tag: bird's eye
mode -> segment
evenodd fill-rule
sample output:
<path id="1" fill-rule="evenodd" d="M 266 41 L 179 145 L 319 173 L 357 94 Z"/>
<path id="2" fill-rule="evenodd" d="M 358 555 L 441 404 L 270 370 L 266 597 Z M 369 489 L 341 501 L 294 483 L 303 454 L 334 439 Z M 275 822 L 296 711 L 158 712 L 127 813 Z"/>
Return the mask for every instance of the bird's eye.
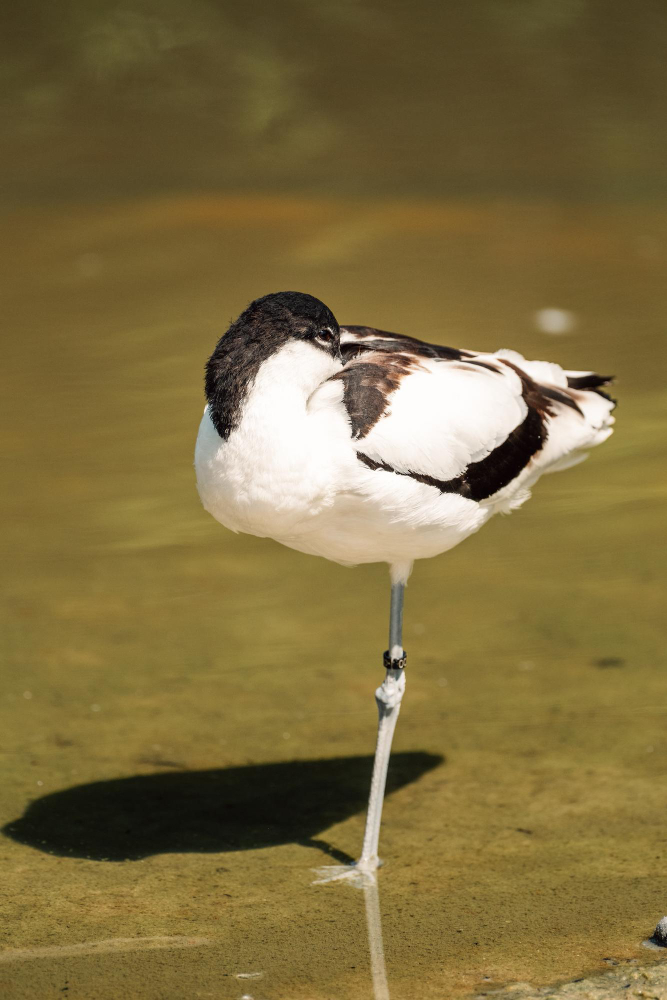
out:
<path id="1" fill-rule="evenodd" d="M 321 329 L 317 335 L 317 339 L 321 340 L 325 342 L 331 342 L 333 339 L 333 333 L 328 329 Z"/>

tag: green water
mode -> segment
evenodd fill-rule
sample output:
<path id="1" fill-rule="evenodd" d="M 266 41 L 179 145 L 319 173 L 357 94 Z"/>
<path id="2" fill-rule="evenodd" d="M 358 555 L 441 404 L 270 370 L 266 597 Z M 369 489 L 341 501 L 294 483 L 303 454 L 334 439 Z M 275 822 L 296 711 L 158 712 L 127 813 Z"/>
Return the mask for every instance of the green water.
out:
<path id="1" fill-rule="evenodd" d="M 203 404 L 202 368 L 218 335 L 251 298 L 271 290 L 295 287 L 323 298 L 342 322 L 365 323 L 480 350 L 511 346 L 527 355 L 617 375 L 618 430 L 584 465 L 540 481 L 530 502 L 445 556 L 416 565 L 406 596 L 407 690 L 396 735 L 392 790 L 385 807 L 378 886 L 391 1000 L 446 1000 L 520 981 L 545 984 L 606 968 L 605 959 L 653 959 L 640 945 L 667 910 L 665 815 L 667 800 L 664 593 L 667 203 L 664 198 L 664 10 L 647 2 L 643 17 L 624 18 L 624 5 L 477 2 L 412 20 L 397 6 L 287 4 L 282 19 L 260 4 L 247 8 L 137 4 L 15 10 L 6 48 L 8 184 L 3 215 L 2 451 L 7 458 L 0 509 L 4 531 L 0 818 L 1 986 L 11 1000 L 213 997 L 223 1000 L 369 1000 L 373 997 L 363 894 L 347 885 L 312 886 L 312 868 L 359 853 L 388 611 L 388 578 L 382 565 L 350 570 L 220 528 L 199 506 L 191 462 Z M 577 324 L 567 337 L 539 333 L 533 314 L 546 306 L 571 310 Z M 460 40 L 440 59 L 441 38 Z"/>
<path id="2" fill-rule="evenodd" d="M 312 867 L 359 851 L 368 760 L 326 765 L 327 759 L 369 757 L 374 743 L 374 691 L 385 637 L 389 581 L 381 565 L 349 570 L 222 529 L 199 508 L 190 463 L 201 406 L 201 366 L 221 325 L 257 290 L 295 285 L 323 296 L 340 316 L 485 348 L 509 343 L 528 354 L 618 373 L 619 430 L 585 465 L 540 482 L 530 503 L 441 558 L 417 564 L 407 594 L 408 688 L 396 737 L 398 787 L 386 801 L 379 883 L 391 996 L 441 997 L 514 980 L 546 982 L 600 966 L 604 957 L 633 957 L 665 908 L 665 733 L 662 568 L 664 517 L 663 280 L 659 266 L 631 248 L 647 229 L 663 240 L 667 217 L 655 210 L 568 212 L 548 206 L 379 203 L 363 210 L 376 224 L 330 259 L 362 213 L 356 203 L 180 198 L 18 214 L 7 221 L 10 279 L 6 310 L 14 327 L 4 357 L 11 393 L 3 423 L 9 466 L 2 515 L 7 530 L 2 816 L 16 822 L 32 800 L 34 822 L 2 842 L 6 948 L 44 948 L 122 938 L 190 935 L 206 945 L 0 962 L 14 996 L 54 996 L 70 980 L 82 996 L 113 997 L 130 980 L 134 997 L 191 996 L 370 997 L 363 897 L 348 886 L 311 887 Z M 547 274 L 552 298 L 575 310 L 580 326 L 570 337 L 550 338 L 531 329 L 530 307 L 542 305 Z M 86 786 L 137 775 L 158 775 L 118 801 L 118 786 Z M 313 762 L 272 776 L 261 764 Z M 252 989 L 233 975 L 263 971 Z M 312 251 L 314 218 L 325 259 Z M 399 244 L 403 281 L 394 286 Z"/>

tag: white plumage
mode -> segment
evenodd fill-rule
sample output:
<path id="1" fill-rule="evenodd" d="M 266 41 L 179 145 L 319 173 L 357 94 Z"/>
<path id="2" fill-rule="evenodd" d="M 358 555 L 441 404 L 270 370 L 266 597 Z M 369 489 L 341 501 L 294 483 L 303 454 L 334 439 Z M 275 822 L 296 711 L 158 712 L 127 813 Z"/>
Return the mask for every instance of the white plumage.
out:
<path id="1" fill-rule="evenodd" d="M 245 400 L 239 425 L 224 442 L 212 424 L 208 406 L 202 420 L 196 450 L 197 485 L 205 508 L 227 528 L 273 538 L 292 548 L 347 564 L 381 561 L 403 565 L 448 550 L 481 527 L 496 511 L 508 511 L 523 503 L 540 475 L 580 460 L 587 449 L 605 440 L 611 432 L 613 404 L 597 392 L 567 389 L 568 372 L 553 363 L 527 361 L 515 352 L 473 353 L 470 360 L 496 366 L 497 371 L 459 361 L 422 357 L 402 349 L 398 357 L 410 359 L 412 366 L 388 395 L 386 412 L 364 433 L 355 438 L 344 402 L 345 374 L 360 365 L 385 365 L 397 356 L 387 352 L 366 351 L 344 364 L 306 341 L 288 341 L 263 362 Z M 550 401 L 552 413 L 545 415 L 546 443 L 503 488 L 478 502 L 455 493 L 445 493 L 406 474 L 416 473 L 447 482 L 493 453 L 528 416 L 520 377 L 507 361 L 546 386 L 560 388 L 579 406 L 579 412 L 563 402 Z M 358 452 L 396 472 L 369 468 L 357 459 Z M 354 343 L 353 335 L 341 329 L 341 344 Z"/>
<path id="2" fill-rule="evenodd" d="M 269 295 L 252 303 L 220 341 L 207 365 L 207 404 L 197 439 L 195 463 L 199 493 L 206 509 L 229 529 L 273 538 L 292 548 L 349 565 L 380 561 L 390 563 L 392 582 L 389 651 L 385 654 L 386 680 L 375 692 L 381 719 L 363 851 L 355 870 L 371 874 L 376 867 L 381 808 L 391 740 L 405 685 L 405 653 L 401 640 L 403 589 L 414 560 L 445 552 L 479 529 L 494 513 L 520 507 L 540 475 L 573 465 L 612 433 L 614 402 L 599 388 L 610 380 L 591 372 L 570 372 L 551 362 L 529 361 L 509 349 L 488 353 L 447 348 L 367 327 L 339 327 L 334 315 L 316 298 L 293 292 Z M 330 878 L 350 874 L 338 868 Z"/>

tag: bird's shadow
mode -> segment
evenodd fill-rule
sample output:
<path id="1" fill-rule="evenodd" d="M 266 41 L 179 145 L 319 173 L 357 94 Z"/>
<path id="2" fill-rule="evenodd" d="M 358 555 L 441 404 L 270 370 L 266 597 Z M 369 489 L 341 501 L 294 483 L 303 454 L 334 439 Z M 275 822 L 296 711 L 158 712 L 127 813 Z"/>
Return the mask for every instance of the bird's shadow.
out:
<path id="1" fill-rule="evenodd" d="M 224 852 L 266 847 L 293 842 L 321 847 L 338 860 L 349 861 L 350 857 L 315 838 L 319 832 L 365 809 L 373 760 L 371 756 L 295 761 L 196 771 L 171 771 L 78 785 L 33 800 L 22 817 L 7 824 L 1 831 L 13 840 L 51 854 L 102 861 L 138 860 L 150 855 L 172 852 Z M 421 752 L 403 752 L 392 755 L 387 787 L 389 793 L 410 783 L 442 762 L 442 756 Z"/>

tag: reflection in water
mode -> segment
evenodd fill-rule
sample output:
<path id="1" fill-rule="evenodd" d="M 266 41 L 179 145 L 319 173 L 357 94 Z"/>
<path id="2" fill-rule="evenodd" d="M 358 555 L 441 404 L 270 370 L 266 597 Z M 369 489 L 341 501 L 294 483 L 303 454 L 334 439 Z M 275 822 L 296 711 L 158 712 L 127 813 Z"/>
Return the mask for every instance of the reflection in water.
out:
<path id="1" fill-rule="evenodd" d="M 379 899 L 379 890 L 376 878 L 373 876 L 365 881 L 363 888 L 372 979 L 374 1000 L 389 1000 L 389 991 L 386 970 Z"/>
<path id="2" fill-rule="evenodd" d="M 379 890 L 376 872 L 355 870 L 353 866 L 333 866 L 314 870 L 322 877 L 311 884 L 320 885 L 334 881 L 343 880 L 349 885 L 362 890 L 364 897 L 368 946 L 370 961 L 374 1000 L 390 1000 L 386 970 L 379 896 Z"/>

